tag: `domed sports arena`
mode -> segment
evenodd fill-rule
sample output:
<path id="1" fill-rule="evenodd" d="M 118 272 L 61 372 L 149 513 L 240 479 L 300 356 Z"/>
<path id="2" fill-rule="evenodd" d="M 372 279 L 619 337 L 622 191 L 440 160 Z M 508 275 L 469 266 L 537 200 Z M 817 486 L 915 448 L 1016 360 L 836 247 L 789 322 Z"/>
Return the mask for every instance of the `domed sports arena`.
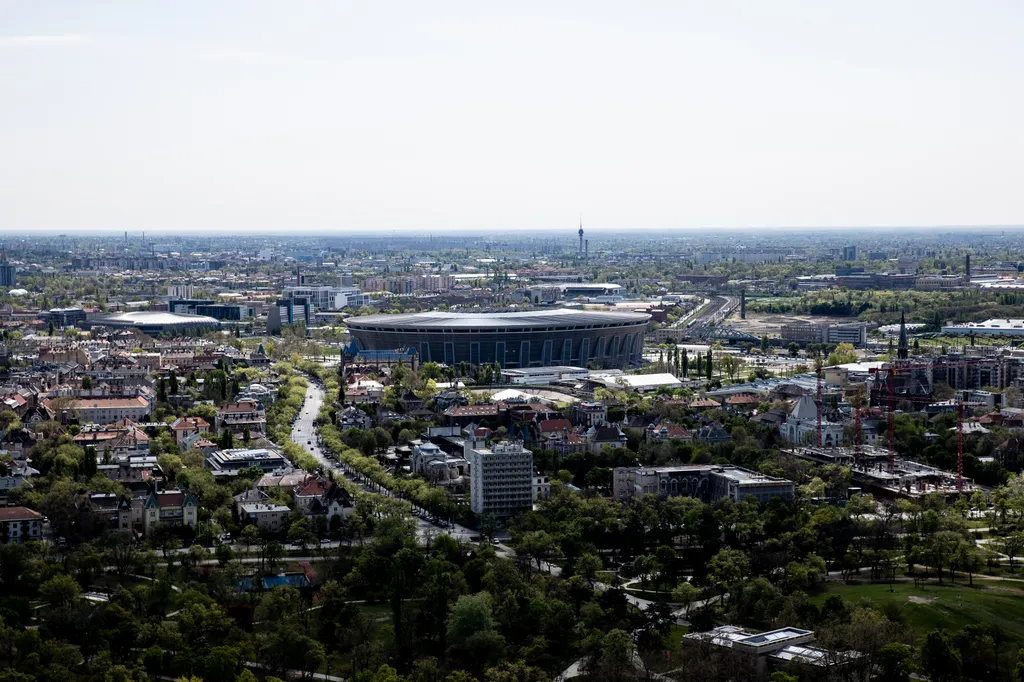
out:
<path id="1" fill-rule="evenodd" d="M 650 319 L 648 314 L 565 309 L 503 313 L 465 313 L 433 312 L 355 317 L 347 319 L 346 323 L 355 344 L 360 350 L 387 350 L 411 347 L 418 352 L 421 362 L 436 362 L 452 366 L 464 361 L 476 365 L 496 363 L 503 368 L 519 368 L 556 365 L 595 366 L 602 368 L 620 368 L 640 364 L 644 334 Z"/>
<path id="2" fill-rule="evenodd" d="M 90 318 L 87 322 L 88 326 L 102 326 L 112 328 L 133 328 L 150 335 L 171 334 L 180 335 L 200 334 L 220 328 L 220 322 L 214 318 L 201 315 L 155 311 L 137 311 L 120 313 Z"/>

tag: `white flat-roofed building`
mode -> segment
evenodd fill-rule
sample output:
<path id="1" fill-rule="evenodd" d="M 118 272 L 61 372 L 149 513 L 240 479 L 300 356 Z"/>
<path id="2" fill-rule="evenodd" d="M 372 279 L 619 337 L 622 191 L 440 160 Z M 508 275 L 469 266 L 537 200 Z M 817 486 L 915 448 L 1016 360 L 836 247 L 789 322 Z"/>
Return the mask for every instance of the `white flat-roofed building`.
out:
<path id="1" fill-rule="evenodd" d="M 655 391 L 663 388 L 672 389 L 680 388 L 684 385 L 678 378 L 671 374 L 667 373 L 641 374 L 605 374 L 592 372 L 589 377 L 590 381 L 613 389 L 633 391 L 640 393 Z"/>
<path id="2" fill-rule="evenodd" d="M 590 370 L 585 368 L 569 366 L 551 366 L 547 367 L 531 367 L 516 369 L 508 369 L 502 370 L 501 375 L 502 382 L 508 384 L 533 385 L 545 385 L 561 381 L 583 380 L 588 377 Z"/>
<path id="3" fill-rule="evenodd" d="M 969 335 L 1024 336 L 1024 319 L 999 319 L 993 318 L 982 322 L 944 325 L 942 329 L 942 334 Z"/>
<path id="4" fill-rule="evenodd" d="M 523 447 L 522 441 L 510 441 L 495 443 L 490 448 L 477 446 L 477 442 L 467 437 L 464 447 L 470 470 L 471 510 L 477 514 L 491 514 L 499 518 L 506 519 L 532 507 L 534 482 L 533 453 Z"/>
<path id="5" fill-rule="evenodd" d="M 205 460 L 206 466 L 213 471 L 215 475 L 236 475 L 239 471 L 253 467 L 257 467 L 268 473 L 291 468 L 289 462 L 280 452 L 265 448 L 252 449 L 236 448 L 237 449 L 215 450 L 206 455 Z"/>

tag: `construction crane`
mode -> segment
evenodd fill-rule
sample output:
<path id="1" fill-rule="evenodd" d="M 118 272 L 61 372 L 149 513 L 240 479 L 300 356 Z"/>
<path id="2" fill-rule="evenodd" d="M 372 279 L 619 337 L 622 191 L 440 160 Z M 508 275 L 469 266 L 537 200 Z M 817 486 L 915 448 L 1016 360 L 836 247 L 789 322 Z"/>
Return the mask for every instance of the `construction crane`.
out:
<path id="1" fill-rule="evenodd" d="M 816 396 L 816 448 L 822 448 L 822 400 L 823 382 L 822 378 L 823 360 L 820 353 L 816 356 L 815 363 L 816 375 L 817 379 Z"/>
<path id="2" fill-rule="evenodd" d="M 957 459 L 956 486 L 958 491 L 962 491 L 964 482 L 963 473 L 963 444 L 964 393 L 968 390 L 968 366 L 978 361 L 968 361 L 965 356 L 960 362 L 915 363 L 908 361 L 898 361 L 887 366 L 869 370 L 873 374 L 886 373 L 885 383 L 887 390 L 888 468 L 889 473 L 895 472 L 894 423 L 895 401 L 896 401 L 895 386 L 897 374 L 910 374 L 916 370 L 926 370 L 930 372 L 936 369 L 951 368 L 958 370 L 954 376 L 960 387 L 956 391 L 957 435 Z M 928 404 L 935 402 L 931 395 L 913 395 L 908 394 L 899 396 L 901 401 Z"/>

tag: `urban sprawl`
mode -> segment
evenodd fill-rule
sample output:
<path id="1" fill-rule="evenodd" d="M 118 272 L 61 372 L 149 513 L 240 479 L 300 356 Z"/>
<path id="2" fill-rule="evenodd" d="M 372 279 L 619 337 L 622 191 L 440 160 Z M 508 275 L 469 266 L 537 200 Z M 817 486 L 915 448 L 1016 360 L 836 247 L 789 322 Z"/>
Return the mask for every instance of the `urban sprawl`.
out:
<path id="1" fill-rule="evenodd" d="M 583 680 L 1020 680 L 1024 659 L 1024 583 L 1018 572 L 1024 531 L 1024 232 L 995 230 L 586 234 L 582 227 L 535 235 L 196 236 L 141 233 L 5 237 L 0 265 L 0 680 L 354 680 L 360 682 L 543 682 Z"/>

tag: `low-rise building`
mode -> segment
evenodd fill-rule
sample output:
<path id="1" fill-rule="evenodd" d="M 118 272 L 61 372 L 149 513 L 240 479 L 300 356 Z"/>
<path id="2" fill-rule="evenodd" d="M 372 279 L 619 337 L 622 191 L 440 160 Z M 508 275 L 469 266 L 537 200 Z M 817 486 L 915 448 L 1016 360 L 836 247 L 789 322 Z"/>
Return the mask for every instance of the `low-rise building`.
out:
<path id="1" fill-rule="evenodd" d="M 42 531 L 42 515 L 37 512 L 22 506 L 0 508 L 0 541 L 7 543 L 16 544 L 41 539 Z"/>
<path id="2" fill-rule="evenodd" d="M 198 501 L 186 490 L 170 490 L 151 493 L 143 503 L 143 532 L 148 535 L 160 524 L 175 526 L 195 526 L 198 519 Z"/>
<path id="3" fill-rule="evenodd" d="M 215 476 L 237 476 L 238 472 L 250 468 L 256 467 L 267 473 L 289 469 L 291 464 L 281 453 L 274 449 L 268 448 L 234 448 L 236 449 L 214 450 L 206 454 L 205 459 L 206 466 L 213 471 Z"/>
<path id="4" fill-rule="evenodd" d="M 179 447 L 183 447 L 189 441 L 197 437 L 202 433 L 206 433 L 210 431 L 210 424 L 200 417 L 182 417 L 173 422 L 170 427 L 176 443 Z"/>
<path id="5" fill-rule="evenodd" d="M 265 434 L 266 430 L 266 413 L 263 405 L 258 400 L 244 399 L 237 402 L 228 403 L 222 406 L 218 411 L 215 419 L 216 429 L 219 434 L 228 429 L 236 436 L 243 436 L 247 430 L 252 437 Z"/>
<path id="6" fill-rule="evenodd" d="M 660 467 L 616 467 L 613 472 L 613 498 L 621 500 L 652 494 L 663 497 L 688 496 L 711 502 L 726 498 L 739 502 L 751 495 L 763 504 L 776 497 L 791 498 L 795 492 L 795 484 L 788 480 L 764 475 L 741 467 L 709 465 L 683 465 Z"/>
<path id="7" fill-rule="evenodd" d="M 291 510 L 287 506 L 263 502 L 256 503 L 244 503 L 240 505 L 240 520 L 243 525 L 254 525 L 262 531 L 267 532 L 279 532 L 284 529 L 285 521 Z"/>
<path id="8" fill-rule="evenodd" d="M 71 417 L 76 413 L 81 423 L 110 424 L 122 419 L 126 419 L 136 422 L 145 421 L 151 410 L 150 402 L 142 395 L 128 398 L 100 397 L 71 400 L 68 405 Z M 54 415 L 56 419 L 60 420 L 62 415 L 55 414 L 52 399 L 47 399 L 42 402 Z"/>

